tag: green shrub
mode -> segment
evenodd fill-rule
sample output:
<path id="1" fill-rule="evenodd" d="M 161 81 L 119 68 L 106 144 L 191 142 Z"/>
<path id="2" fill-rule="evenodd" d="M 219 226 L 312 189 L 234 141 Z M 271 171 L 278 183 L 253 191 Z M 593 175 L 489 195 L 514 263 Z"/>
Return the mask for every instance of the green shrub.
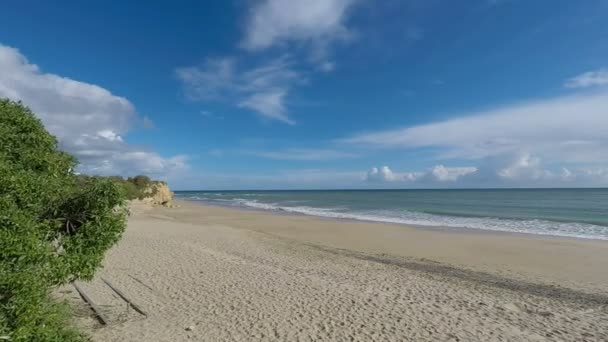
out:
<path id="1" fill-rule="evenodd" d="M 125 181 L 121 183 L 121 184 L 125 192 L 127 199 L 131 200 L 132 199 L 139 199 L 143 197 L 143 193 L 141 189 L 138 189 L 136 185 L 130 182 Z"/>
<path id="2" fill-rule="evenodd" d="M 82 341 L 82 336 L 70 328 L 65 308 L 49 299 L 48 292 L 55 287 L 79 279 L 91 279 L 101 263 L 105 252 L 118 241 L 125 227 L 124 198 L 124 189 L 113 180 L 94 177 L 76 176 L 73 172 L 76 162 L 75 158 L 58 150 L 56 139 L 45 130 L 42 124 L 27 107 L 9 100 L 0 99 L 0 337 L 8 336 L 10 341 Z"/>
<path id="3" fill-rule="evenodd" d="M 146 188 L 152 184 L 152 182 L 150 178 L 146 176 L 142 175 L 136 175 L 138 176 L 128 178 L 127 181 L 134 184 L 137 188 L 142 189 Z"/>
<path id="4" fill-rule="evenodd" d="M 111 180 L 121 187 L 127 199 L 131 200 L 134 199 L 142 199 L 153 196 L 157 191 L 156 184 L 164 182 L 150 180 L 149 176 L 139 175 L 132 177 L 128 177 L 126 180 L 120 176 L 116 176 L 104 177 Z M 84 175 L 80 175 L 80 183 L 83 184 L 92 178 L 104 178 L 102 177 L 93 177 Z"/>

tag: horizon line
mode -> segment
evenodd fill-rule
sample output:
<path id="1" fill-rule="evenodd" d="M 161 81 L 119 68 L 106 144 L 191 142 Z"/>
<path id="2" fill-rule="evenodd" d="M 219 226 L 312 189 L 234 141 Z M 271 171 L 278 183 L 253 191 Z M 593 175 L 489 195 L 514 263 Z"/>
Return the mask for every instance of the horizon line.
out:
<path id="1" fill-rule="evenodd" d="M 428 191 L 434 191 L 441 190 L 439 191 L 478 190 L 608 190 L 608 187 L 490 187 L 486 188 L 347 188 L 325 189 L 209 189 L 205 190 L 201 189 L 193 190 L 172 190 L 175 192 L 227 192 L 234 191 L 232 192 L 243 191 L 421 191 L 419 190 Z"/>

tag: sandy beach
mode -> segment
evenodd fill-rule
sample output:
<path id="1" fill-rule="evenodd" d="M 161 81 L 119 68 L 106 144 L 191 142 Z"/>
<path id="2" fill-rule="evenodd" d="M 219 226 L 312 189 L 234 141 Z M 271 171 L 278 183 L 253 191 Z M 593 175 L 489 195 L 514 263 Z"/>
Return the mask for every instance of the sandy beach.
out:
<path id="1" fill-rule="evenodd" d="M 280 215 L 178 202 L 179 208 L 135 206 L 123 239 L 107 255 L 103 268 L 91 283 L 77 283 L 102 311 L 109 324 L 104 326 L 95 319 L 72 288 L 62 289 L 62 294 L 75 305 L 79 324 L 97 341 L 608 341 L 608 242 L 498 233 L 414 228 L 396 225 L 330 220 L 304 216 Z M 136 311 L 107 287 L 108 281 L 146 314 Z"/>

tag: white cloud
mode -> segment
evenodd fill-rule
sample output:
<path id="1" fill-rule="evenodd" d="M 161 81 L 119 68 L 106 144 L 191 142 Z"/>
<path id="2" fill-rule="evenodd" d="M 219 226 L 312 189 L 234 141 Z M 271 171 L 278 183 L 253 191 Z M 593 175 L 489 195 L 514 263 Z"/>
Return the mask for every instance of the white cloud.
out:
<path id="1" fill-rule="evenodd" d="M 245 48 L 252 50 L 265 49 L 284 42 L 302 42 L 312 45 L 315 54 L 320 56 L 325 54 L 325 50 L 328 44 L 334 41 L 347 39 L 352 35 L 344 24 L 349 10 L 355 2 L 354 0 L 310 0 L 306 1 L 296 0 L 262 0 L 252 9 L 247 21 L 245 38 L 242 44 Z"/>
<path id="2" fill-rule="evenodd" d="M 75 132 L 96 136 L 101 132 L 101 134 L 118 136 L 126 132 L 130 122 L 137 117 L 134 108 L 128 100 L 122 97 L 115 96 L 105 89 L 94 85 L 76 81 L 56 75 L 43 73 L 37 65 L 32 64 L 16 49 L 0 44 L 0 96 L 22 101 L 36 112 L 44 122 L 48 129 L 58 136 L 66 136 Z"/>
<path id="3" fill-rule="evenodd" d="M 311 149 L 291 148 L 278 151 L 257 151 L 247 153 L 265 158 L 283 160 L 297 160 L 304 161 L 327 160 L 332 160 L 357 157 L 354 154 L 330 149 Z"/>
<path id="4" fill-rule="evenodd" d="M 555 171 L 544 168 L 539 158 L 524 154 L 517 159 L 513 160 L 511 165 L 509 165 L 504 168 L 496 170 L 496 181 L 493 183 L 502 186 L 544 187 L 587 187 L 608 186 L 608 167 L 581 166 L 570 169 L 565 167 Z M 480 177 L 468 179 L 470 184 L 477 184 Z"/>
<path id="5" fill-rule="evenodd" d="M 121 175 L 125 176 L 137 174 L 142 174 L 165 179 L 175 177 L 178 173 L 188 169 L 188 157 L 181 155 L 168 158 L 164 158 L 154 152 L 144 151 L 136 149 L 132 149 L 128 146 L 122 145 L 120 152 L 92 150 L 88 150 L 78 151 L 79 158 L 83 163 L 78 170 L 87 174 L 110 175 Z"/>
<path id="6" fill-rule="evenodd" d="M 595 167 L 589 168 L 581 167 L 574 169 L 563 168 L 556 172 L 544 168 L 539 158 L 525 154 L 508 157 L 492 158 L 482 161 L 479 166 L 455 167 L 446 167 L 442 165 L 437 165 L 425 171 L 403 172 L 394 172 L 387 166 L 380 168 L 373 167 L 367 174 L 364 180 L 377 183 L 391 183 L 393 187 L 410 187 L 414 188 L 437 187 L 464 187 L 468 188 L 501 187 L 567 187 L 604 186 L 608 185 L 608 167 Z"/>
<path id="7" fill-rule="evenodd" d="M 239 85 L 243 90 L 253 92 L 260 92 L 268 89 L 285 88 L 292 84 L 304 81 L 303 77 L 298 73 L 292 69 L 292 64 L 288 57 L 284 56 L 273 60 L 266 64 L 243 72 L 241 81 Z"/>
<path id="8" fill-rule="evenodd" d="M 562 167 L 561 175 L 560 177 L 562 181 L 569 181 L 573 180 L 575 176 L 572 171 L 564 167 L 563 169 Z"/>
<path id="9" fill-rule="evenodd" d="M 280 89 L 275 89 L 264 92 L 255 93 L 249 96 L 237 105 L 240 107 L 251 109 L 261 114 L 265 117 L 281 121 L 291 125 L 295 125 L 295 121 L 288 118 L 285 107 L 284 102 L 286 90 Z"/>
<path id="10" fill-rule="evenodd" d="M 514 180 L 519 180 L 523 179 L 532 180 L 536 180 L 540 178 L 546 174 L 541 168 L 540 159 L 532 156 L 528 154 L 523 154 L 516 159 L 509 165 L 497 171 L 498 176 L 505 179 Z"/>
<path id="11" fill-rule="evenodd" d="M 302 73 L 295 71 L 289 58 L 283 56 L 263 65 L 247 69 L 240 68 L 235 57 L 208 58 L 202 66 L 178 67 L 175 71 L 177 77 L 182 83 L 187 97 L 195 101 L 219 100 L 231 103 L 237 107 L 251 110 L 265 118 L 291 124 L 296 123 L 289 115 L 287 105 L 292 87 L 306 81 Z M 316 65 L 316 70 L 329 73 L 335 69 L 335 62 L 329 59 L 327 51 L 330 44 L 334 42 L 347 39 L 352 36 L 344 24 L 349 10 L 357 0 L 311 0 L 307 1 L 275 0 L 258 0 L 250 10 L 246 23 L 246 31 L 241 46 L 250 51 L 259 51 L 288 42 L 295 42 L 309 50 L 311 59 Z"/>
<path id="12" fill-rule="evenodd" d="M 111 130 L 100 130 L 102 131 L 98 131 L 97 134 L 99 137 L 103 138 L 112 142 L 121 142 L 123 141 L 121 136 L 117 135 L 116 133 Z"/>
<path id="13" fill-rule="evenodd" d="M 186 67 L 176 69 L 176 75 L 183 83 L 186 95 L 191 99 L 197 101 L 217 100 L 230 102 L 239 107 L 250 109 L 265 118 L 277 120 L 290 124 L 295 124 L 293 120 L 289 118 L 286 106 L 286 100 L 289 92 L 293 85 L 304 83 L 305 79 L 297 72 L 293 70 L 288 57 L 281 57 L 261 66 L 246 70 L 239 70 L 237 61 L 233 58 L 215 59 L 209 59 L 200 67 Z"/>
<path id="14" fill-rule="evenodd" d="M 380 168 L 374 167 L 367 173 L 365 180 L 371 182 L 400 182 L 405 184 L 401 185 L 407 185 L 406 183 L 413 183 L 426 184 L 455 182 L 463 177 L 477 172 L 477 167 L 446 167 L 442 165 L 437 165 L 426 171 L 405 172 L 399 173 L 393 172 L 387 165 Z"/>
<path id="15" fill-rule="evenodd" d="M 600 86 L 608 86 L 608 69 L 598 69 L 600 70 L 586 72 L 569 79 L 563 85 L 568 88 L 584 88 Z"/>
<path id="16" fill-rule="evenodd" d="M 236 174 L 224 173 L 202 173 L 186 176 L 176 180 L 175 189 L 215 189 L 220 190 L 237 189 L 350 189 L 373 188 L 478 188 L 497 187 L 508 188 L 524 186 L 547 187 L 579 187 L 603 185 L 608 185 L 608 168 L 581 168 L 561 170 L 552 172 L 541 168 L 542 174 L 541 178 L 529 179 L 524 172 L 519 179 L 499 177 L 498 173 L 501 167 L 507 167 L 512 163 L 516 163 L 517 157 L 508 163 L 492 166 L 491 163 L 482 164 L 478 167 L 450 167 L 438 165 L 423 171 L 405 172 L 396 172 L 387 166 L 372 169 L 367 172 L 324 169 L 286 170 L 277 170 L 269 169 L 263 174 L 255 174 L 241 173 Z"/>
<path id="17" fill-rule="evenodd" d="M 166 159 L 154 152 L 148 151 L 127 144 L 122 140 L 132 123 L 139 121 L 146 125 L 149 120 L 138 118 L 135 108 L 127 99 L 114 95 L 102 87 L 43 72 L 37 65 L 32 64 L 16 49 L 0 44 L 0 96 L 21 101 L 32 109 L 40 118 L 47 129 L 59 139 L 61 148 L 76 156 L 81 163 L 79 171 L 103 174 L 125 174 L 148 173 L 163 176 L 178 168 L 186 167 L 184 156 Z"/>
<path id="18" fill-rule="evenodd" d="M 434 167 L 424 176 L 440 182 L 452 182 L 456 181 L 462 177 L 477 172 L 477 167 L 446 167 L 442 165 L 438 165 Z"/>
<path id="19" fill-rule="evenodd" d="M 438 148 L 440 158 L 455 158 L 478 159 L 493 156 L 523 153 L 537 155 L 550 162 L 579 163 L 596 163 L 608 160 L 608 91 L 589 95 L 580 95 L 509 106 L 477 113 L 466 113 L 454 119 L 410 127 L 360 134 L 338 141 L 343 143 L 374 148 L 398 147 L 408 149 L 427 147 Z"/>
<path id="20" fill-rule="evenodd" d="M 398 179 L 392 171 L 388 166 L 383 166 L 379 168 L 375 167 L 368 171 L 365 180 L 371 182 L 392 182 Z"/>

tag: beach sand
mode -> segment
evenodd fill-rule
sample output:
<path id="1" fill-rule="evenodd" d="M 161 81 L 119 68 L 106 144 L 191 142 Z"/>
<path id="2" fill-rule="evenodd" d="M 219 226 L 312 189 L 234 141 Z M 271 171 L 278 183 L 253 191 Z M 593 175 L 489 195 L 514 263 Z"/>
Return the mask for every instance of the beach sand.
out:
<path id="1" fill-rule="evenodd" d="M 91 283 L 77 283 L 97 305 L 111 323 L 107 327 L 97 323 L 70 288 L 61 292 L 77 308 L 78 322 L 96 341 L 608 341 L 608 242 L 497 233 L 413 228 L 397 225 L 342 221 L 223 208 L 180 202 L 180 208 L 152 208 L 135 206 L 123 239 L 106 256 L 103 268 Z M 145 312 L 146 317 L 131 308 L 101 280 L 108 281 Z"/>

